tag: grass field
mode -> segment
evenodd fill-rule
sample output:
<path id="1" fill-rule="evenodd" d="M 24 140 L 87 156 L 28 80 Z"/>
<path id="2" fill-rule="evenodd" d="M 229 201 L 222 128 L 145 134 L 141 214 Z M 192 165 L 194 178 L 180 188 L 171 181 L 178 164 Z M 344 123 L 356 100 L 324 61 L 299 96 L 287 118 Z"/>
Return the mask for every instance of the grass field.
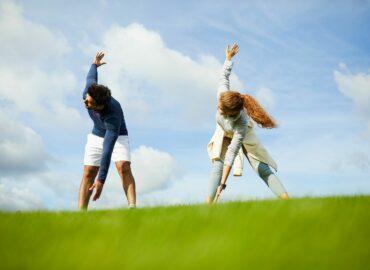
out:
<path id="1" fill-rule="evenodd" d="M 193 269 L 362 269 L 370 269 L 370 196 L 357 196 L 359 197 L 310 198 L 282 201 L 274 200 L 225 203 L 211 206 L 203 205 L 149 208 L 130 210 L 113 210 L 82 212 L 58 212 L 0 213 L 0 269 Z"/>

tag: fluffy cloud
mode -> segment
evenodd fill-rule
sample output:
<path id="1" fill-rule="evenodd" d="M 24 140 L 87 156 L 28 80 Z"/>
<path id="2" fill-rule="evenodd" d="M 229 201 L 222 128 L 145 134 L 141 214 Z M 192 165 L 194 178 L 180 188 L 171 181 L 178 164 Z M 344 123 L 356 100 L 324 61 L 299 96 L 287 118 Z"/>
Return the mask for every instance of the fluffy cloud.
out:
<path id="1" fill-rule="evenodd" d="M 0 210 L 13 211 L 21 210 L 22 211 L 42 209 L 54 210 L 67 209 L 73 210 L 77 209 L 77 197 L 82 171 L 75 175 L 65 171 L 58 171 L 54 170 L 53 172 L 46 171 L 36 172 L 30 172 L 19 175 L 0 176 Z"/>
<path id="2" fill-rule="evenodd" d="M 56 62 L 61 60 L 69 50 L 67 42 L 63 36 L 52 31 L 40 24 L 32 22 L 24 17 L 22 13 L 22 9 L 12 1 L 2 1 L 0 4 L 0 35 L 2 38 L 0 45 L 0 50 L 7 53 L 2 56 L 2 60 L 0 64 L 0 99 L 9 101 L 15 105 L 18 112 L 26 112 L 31 116 L 36 118 L 39 124 L 46 120 L 48 124 L 55 124 L 75 128 L 81 126 L 81 118 L 77 110 L 68 104 L 67 99 L 68 95 L 73 95 L 73 91 L 76 85 L 76 80 L 74 75 L 69 71 L 62 68 L 50 68 Z"/>
<path id="3" fill-rule="evenodd" d="M 168 48 L 158 33 L 147 29 L 143 26 L 135 23 L 125 27 L 115 26 L 108 30 L 104 35 L 101 48 L 106 54 L 107 66 L 101 68 L 101 80 L 111 88 L 115 96 L 122 100 L 126 110 L 131 115 L 131 119 L 140 121 L 145 120 L 146 125 L 154 122 L 157 126 L 161 123 L 169 124 L 177 121 L 179 126 L 195 127 L 212 119 L 216 108 L 216 92 L 219 72 L 222 64 L 213 56 L 201 55 L 198 60 L 194 60 L 178 51 Z M 232 88 L 241 89 L 241 84 L 237 77 L 232 75 Z M 89 50 L 90 54 L 99 47 L 97 46 Z"/>
<path id="4" fill-rule="evenodd" d="M 12 1 L 5 0 L 0 2 L 0 34 L 2 38 L 0 49 L 3 53 L 0 65 L 0 126 L 1 131 L 0 138 L 0 209 L 13 210 L 23 210 L 58 207 L 65 208 L 63 204 L 68 200 L 61 199 L 64 195 L 67 199 L 71 193 L 71 189 L 76 190 L 71 183 L 62 181 L 68 179 L 65 174 L 52 173 L 47 171 L 48 162 L 51 158 L 40 135 L 35 130 L 35 125 L 42 130 L 46 126 L 48 130 L 57 126 L 61 134 L 69 128 L 81 128 L 81 118 L 77 110 L 68 104 L 68 99 L 73 93 L 76 83 L 75 76 L 60 63 L 70 50 L 68 43 L 62 35 L 38 23 L 32 21 L 23 16 L 21 7 Z M 29 123 L 25 126 L 25 117 Z M 66 157 L 61 157 L 61 162 Z"/>
<path id="5" fill-rule="evenodd" d="M 353 101 L 355 105 L 362 115 L 366 118 L 367 122 L 368 131 L 370 135 L 370 73 L 364 73 L 352 74 L 345 64 L 340 63 L 340 71 L 334 70 L 334 78 L 340 92 L 344 95 L 348 97 Z"/>
<path id="6" fill-rule="evenodd" d="M 370 114 L 370 73 L 364 73 L 352 74 L 342 62 L 340 65 L 341 71 L 334 70 L 334 78 L 338 86 L 339 91 L 346 96 L 353 100 L 360 109 L 368 111 Z"/>
<path id="7" fill-rule="evenodd" d="M 5 110 L 0 110 L 0 128 L 1 132 L 0 137 L 0 168 L 3 173 L 22 173 L 30 171 L 35 171 L 44 168 L 48 155 L 47 155 L 41 139 L 32 129 L 23 125 L 11 116 L 11 114 Z"/>
<path id="8" fill-rule="evenodd" d="M 171 180 L 179 180 L 182 176 L 181 170 L 178 167 L 174 159 L 170 154 L 148 147 L 144 146 L 140 146 L 139 148 L 132 152 L 132 167 L 135 178 L 137 183 L 137 187 L 138 193 L 146 193 L 160 189 L 162 189 L 168 185 Z"/>
<path id="9" fill-rule="evenodd" d="M 56 57 L 60 57 L 70 50 L 66 41 L 61 34 L 56 34 L 54 33 L 44 26 L 26 19 L 23 15 L 23 11 L 20 6 L 9 0 L 5 0 L 0 2 L 0 33 L 2 37 L 2 41 L 0 44 L 0 50 L 7 53 L 2 54 L 2 62 L 5 62 L 7 66 L 15 66 L 20 63 L 36 65 L 41 61 L 50 61 L 50 56 Z"/>
<path id="10" fill-rule="evenodd" d="M 32 210 L 45 208 L 40 198 L 32 192 L 27 188 L 10 187 L 0 183 L 0 209 L 8 211 L 25 210 Z"/>

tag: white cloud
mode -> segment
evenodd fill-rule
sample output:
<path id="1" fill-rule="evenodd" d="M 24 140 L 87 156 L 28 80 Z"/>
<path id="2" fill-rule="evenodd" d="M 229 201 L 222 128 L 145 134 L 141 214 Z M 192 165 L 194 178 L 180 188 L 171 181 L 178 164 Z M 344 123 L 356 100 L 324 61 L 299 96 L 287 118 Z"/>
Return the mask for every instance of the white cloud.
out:
<path id="1" fill-rule="evenodd" d="M 82 121 L 79 112 L 69 104 L 69 97 L 75 95 L 76 79 L 73 73 L 63 67 L 63 59 L 70 50 L 68 42 L 60 33 L 28 19 L 23 15 L 22 8 L 14 2 L 5 0 L 0 2 L 0 34 L 1 38 L 0 51 L 5 52 L 0 63 L 0 99 L 2 107 L 0 111 L 0 173 L 0 208 L 8 210 L 26 210 L 44 208 L 70 208 L 71 188 L 77 194 L 77 189 L 72 182 L 76 177 L 67 177 L 69 173 L 48 172 L 48 161 L 55 159 L 47 151 L 41 136 L 35 130 L 34 125 L 41 130 L 46 127 L 48 131 L 57 127 L 61 135 L 65 134 L 67 128 L 80 129 Z M 24 123 L 23 119 L 27 119 L 27 127 Z M 59 157 L 61 162 L 67 157 Z M 41 134 L 46 137 L 49 133 Z M 75 198 L 72 205 L 76 204 Z"/>
<path id="2" fill-rule="evenodd" d="M 275 97 L 271 89 L 270 89 L 266 87 L 262 87 L 257 90 L 256 95 L 257 100 L 268 110 L 270 109 L 270 110 L 274 108 L 276 102 L 275 101 Z"/>
<path id="3" fill-rule="evenodd" d="M 35 193 L 31 191 L 26 187 L 24 188 L 10 187 L 1 183 L 0 184 L 0 209 L 8 211 L 25 210 L 32 210 L 45 208 L 41 200 Z"/>
<path id="4" fill-rule="evenodd" d="M 172 180 L 179 180 L 182 176 L 182 174 L 174 159 L 170 154 L 148 147 L 142 145 L 132 153 L 132 168 L 134 176 L 136 180 L 138 193 L 148 193 L 157 190 L 162 189 L 168 185 Z"/>
<path id="5" fill-rule="evenodd" d="M 367 134 L 370 135 L 370 73 L 364 73 L 352 74 L 344 63 L 339 63 L 340 71 L 334 70 L 334 78 L 340 92 L 351 99 L 362 116 L 365 117 L 366 124 Z"/>
<path id="6" fill-rule="evenodd" d="M 108 64 L 100 69 L 100 80 L 111 88 L 114 94 L 123 104 L 131 119 L 137 122 L 145 120 L 145 126 L 154 123 L 158 126 L 162 123 L 168 124 L 177 121 L 177 126 L 182 128 L 185 123 L 189 127 L 199 126 L 199 124 L 208 123 L 212 119 L 216 109 L 216 95 L 218 76 L 222 65 L 215 57 L 208 55 L 200 55 L 199 59 L 195 60 L 175 50 L 168 48 L 158 33 L 147 29 L 142 25 L 135 23 L 126 27 L 114 26 L 105 32 L 101 48 L 106 54 L 106 60 Z M 232 87 L 239 90 L 242 84 L 234 74 L 232 80 Z M 99 46 L 88 49 L 90 55 Z"/>
<path id="7" fill-rule="evenodd" d="M 81 124 L 82 119 L 78 111 L 74 108 L 65 105 L 66 95 L 71 93 L 74 88 L 76 83 L 75 78 L 69 71 L 59 72 L 46 72 L 36 68 L 25 69 L 21 67 L 11 69 L 0 66 L 0 97 L 12 102 L 16 107 L 18 112 L 23 112 L 28 113 L 37 118 L 40 125 L 44 120 L 49 124 L 55 123 L 60 124 L 65 127 L 77 127 Z"/>
<path id="8" fill-rule="evenodd" d="M 23 16 L 21 7 L 10 1 L 2 1 L 0 4 L 0 35 L 2 38 L 0 45 L 0 51 L 6 52 L 2 57 L 0 64 L 0 99 L 6 100 L 11 102 L 15 105 L 18 112 L 24 112 L 28 113 L 37 120 L 38 124 L 42 124 L 45 120 L 48 125 L 55 124 L 64 127 L 72 127 L 76 128 L 81 126 L 82 119 L 77 110 L 68 105 L 67 98 L 70 95 L 74 95 L 73 91 L 76 86 L 76 77 L 69 71 L 60 67 L 56 68 L 50 68 L 62 59 L 70 49 L 67 42 L 63 36 L 49 29 L 41 24 L 30 21 Z"/>
<path id="9" fill-rule="evenodd" d="M 3 173 L 7 172 L 18 173 L 16 174 L 32 171 L 39 170 L 45 167 L 48 156 L 46 152 L 41 138 L 35 131 L 30 128 L 23 125 L 12 117 L 10 113 L 5 110 L 0 110 L 0 168 Z"/>
<path id="10" fill-rule="evenodd" d="M 67 168 L 63 168 L 63 170 L 57 171 L 58 170 L 48 171 L 46 170 L 38 172 L 24 172 L 23 174 L 17 175 L 0 176 L 0 209 L 3 210 L 11 211 L 22 210 L 20 211 L 41 209 L 54 210 L 77 210 L 77 198 L 82 174 L 82 170 L 76 173 L 78 174 L 69 172 Z"/>
<path id="11" fill-rule="evenodd" d="M 370 114 L 370 73 L 364 73 L 352 74 L 342 62 L 340 65 L 341 71 L 334 70 L 334 78 L 338 86 L 339 91 L 346 96 L 353 100 L 356 106 L 358 106 L 361 110 L 365 111 Z"/>
<path id="12" fill-rule="evenodd" d="M 50 61 L 50 55 L 57 58 L 63 56 L 70 49 L 65 38 L 61 35 L 51 31 L 46 27 L 42 25 L 26 19 L 23 15 L 23 9 L 12 1 L 6 0 L 0 2 L 0 32 L 2 39 L 1 38 L 0 48 L 2 52 L 7 52 L 2 54 L 2 62 L 5 62 L 7 66 L 16 66 L 18 63 L 35 65 L 41 61 Z"/>

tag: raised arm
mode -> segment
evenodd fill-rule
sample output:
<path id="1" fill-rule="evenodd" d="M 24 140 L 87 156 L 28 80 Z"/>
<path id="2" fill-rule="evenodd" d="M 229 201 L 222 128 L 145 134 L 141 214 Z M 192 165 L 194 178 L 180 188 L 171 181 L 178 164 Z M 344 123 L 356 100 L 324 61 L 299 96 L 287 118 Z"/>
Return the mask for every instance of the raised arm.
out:
<path id="1" fill-rule="evenodd" d="M 104 58 L 104 53 L 100 52 L 98 52 L 94 58 L 91 66 L 86 78 L 86 84 L 83 93 L 83 99 L 85 99 L 88 88 L 93 84 L 97 84 L 98 82 L 98 75 L 97 68 L 102 65 L 107 64 L 104 62 L 102 62 L 103 56 Z"/>
<path id="2" fill-rule="evenodd" d="M 233 56 L 238 53 L 239 47 L 236 43 L 231 47 L 228 45 L 225 52 L 225 58 L 226 58 L 220 75 L 218 88 L 217 97 L 219 97 L 222 93 L 230 90 L 230 84 L 229 77 L 231 73 L 233 62 L 231 61 Z"/>

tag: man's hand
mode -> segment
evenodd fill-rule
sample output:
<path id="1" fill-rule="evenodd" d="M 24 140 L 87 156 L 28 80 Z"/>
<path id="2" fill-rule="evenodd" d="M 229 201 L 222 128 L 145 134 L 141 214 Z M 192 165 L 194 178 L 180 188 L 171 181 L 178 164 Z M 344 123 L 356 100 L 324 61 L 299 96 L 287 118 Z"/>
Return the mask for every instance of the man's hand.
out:
<path id="1" fill-rule="evenodd" d="M 106 64 L 106 62 L 102 62 L 103 56 L 104 58 L 104 53 L 102 52 L 97 52 L 97 53 L 93 61 L 93 65 L 94 64 L 98 67 L 102 65 Z"/>
<path id="2" fill-rule="evenodd" d="M 93 191 L 96 187 L 96 189 L 95 193 L 93 197 L 93 201 L 96 201 L 100 196 L 102 192 L 103 186 L 104 185 L 101 181 L 97 180 L 95 180 L 95 182 L 93 184 L 89 189 L 91 191 Z"/>
<path id="3" fill-rule="evenodd" d="M 227 46 L 225 54 L 226 55 L 226 59 L 230 61 L 234 55 L 236 55 L 238 52 L 239 48 L 238 44 L 234 43 L 230 48 L 230 45 Z"/>

